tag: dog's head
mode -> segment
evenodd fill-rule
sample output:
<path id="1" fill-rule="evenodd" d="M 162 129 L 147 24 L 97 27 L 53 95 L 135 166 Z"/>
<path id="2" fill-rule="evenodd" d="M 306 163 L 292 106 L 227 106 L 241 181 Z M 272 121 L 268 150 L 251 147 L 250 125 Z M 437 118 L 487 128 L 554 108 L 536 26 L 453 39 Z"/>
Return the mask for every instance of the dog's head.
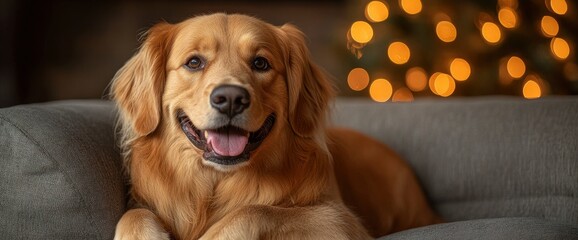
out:
<path id="1" fill-rule="evenodd" d="M 315 138 L 317 134 L 322 134 L 320 128 L 324 123 L 328 103 L 333 95 L 333 89 L 329 81 L 311 61 L 302 33 L 291 25 L 276 27 L 251 17 L 240 15 L 215 14 L 196 17 L 177 24 L 161 23 L 150 29 L 138 53 L 121 68 L 113 80 L 111 93 L 120 110 L 124 129 L 134 139 L 151 136 L 162 130 L 167 132 L 178 131 L 178 137 L 202 156 L 204 164 L 212 166 L 220 170 L 231 170 L 247 164 L 261 147 L 272 146 L 281 133 L 289 133 L 298 138 Z"/>

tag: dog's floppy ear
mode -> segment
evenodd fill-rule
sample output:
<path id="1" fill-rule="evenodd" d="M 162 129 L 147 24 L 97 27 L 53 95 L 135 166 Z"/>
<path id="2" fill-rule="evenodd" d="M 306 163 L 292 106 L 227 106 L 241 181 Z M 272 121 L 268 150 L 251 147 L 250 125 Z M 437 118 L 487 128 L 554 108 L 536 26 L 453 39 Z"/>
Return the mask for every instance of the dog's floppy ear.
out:
<path id="1" fill-rule="evenodd" d="M 157 127 L 160 121 L 161 115 L 161 98 L 164 87 L 166 72 L 165 68 L 168 54 L 172 43 L 173 25 L 166 23 L 159 23 L 150 29 L 145 35 L 146 39 L 137 53 L 117 72 L 112 81 L 111 92 L 112 98 L 116 101 L 125 124 L 129 124 L 137 136 L 144 136 L 153 132 Z"/>
<path id="2" fill-rule="evenodd" d="M 287 83 L 289 99 L 289 122 L 294 133 L 302 137 L 310 138 L 320 126 L 323 126 L 325 122 L 329 103 L 335 94 L 334 88 L 325 73 L 316 65 L 310 60 L 310 53 L 306 45 L 304 34 L 294 26 L 287 24 L 279 28 L 283 31 L 282 42 L 286 49 L 285 63 L 287 70 Z"/>

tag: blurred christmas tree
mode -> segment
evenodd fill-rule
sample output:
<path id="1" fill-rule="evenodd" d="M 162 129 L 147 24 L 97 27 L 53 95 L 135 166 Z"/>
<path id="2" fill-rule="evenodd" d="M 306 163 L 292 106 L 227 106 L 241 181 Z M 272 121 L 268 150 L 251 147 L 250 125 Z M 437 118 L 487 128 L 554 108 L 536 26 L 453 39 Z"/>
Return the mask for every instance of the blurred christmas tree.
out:
<path id="1" fill-rule="evenodd" d="M 356 1 L 350 9 L 357 20 L 351 26 L 347 34 L 348 47 L 352 54 L 347 56 L 351 67 L 347 80 L 348 88 L 360 95 L 368 93 L 376 101 L 409 101 L 418 96 L 470 96 L 495 94 L 523 96 L 530 99 L 552 94 L 578 94 L 578 68 L 574 49 L 578 34 L 578 21 L 575 3 L 562 0 L 533 0 L 529 1 L 503 0 L 494 1 L 474 0 L 467 1 L 449 0 L 424 1 L 416 0 Z"/>

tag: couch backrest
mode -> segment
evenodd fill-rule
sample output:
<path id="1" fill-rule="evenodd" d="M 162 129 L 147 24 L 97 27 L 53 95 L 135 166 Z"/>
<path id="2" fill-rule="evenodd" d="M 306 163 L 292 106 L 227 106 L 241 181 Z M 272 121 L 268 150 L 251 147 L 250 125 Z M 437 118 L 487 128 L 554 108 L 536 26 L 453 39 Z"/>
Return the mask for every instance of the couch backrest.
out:
<path id="1" fill-rule="evenodd" d="M 124 211 L 127 193 L 123 182 L 120 157 L 114 136 L 115 111 L 112 103 L 105 101 L 68 101 L 26 105 L 0 109 L 0 239 L 113 239 L 116 223 Z"/>
<path id="2" fill-rule="evenodd" d="M 333 118 L 336 125 L 352 127 L 376 138 L 389 145 L 407 160 L 414 169 L 432 203 L 439 213 L 448 220 L 461 220 L 494 217 L 532 216 L 546 218 L 578 225 L 578 97 L 553 97 L 531 101 L 513 97 L 482 97 L 478 98 L 461 98 L 445 100 L 430 99 L 407 103 L 374 103 L 367 100 L 341 99 L 337 101 Z"/>

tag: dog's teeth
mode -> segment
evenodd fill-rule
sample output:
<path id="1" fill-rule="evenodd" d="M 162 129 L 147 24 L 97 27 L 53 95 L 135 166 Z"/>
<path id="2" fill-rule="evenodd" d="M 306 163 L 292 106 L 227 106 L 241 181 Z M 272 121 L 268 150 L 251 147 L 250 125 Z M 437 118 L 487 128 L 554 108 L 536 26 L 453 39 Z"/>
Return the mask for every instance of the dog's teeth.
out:
<path id="1" fill-rule="evenodd" d="M 204 135 L 205 139 L 207 139 L 209 134 L 208 135 L 208 131 L 204 131 Z"/>

